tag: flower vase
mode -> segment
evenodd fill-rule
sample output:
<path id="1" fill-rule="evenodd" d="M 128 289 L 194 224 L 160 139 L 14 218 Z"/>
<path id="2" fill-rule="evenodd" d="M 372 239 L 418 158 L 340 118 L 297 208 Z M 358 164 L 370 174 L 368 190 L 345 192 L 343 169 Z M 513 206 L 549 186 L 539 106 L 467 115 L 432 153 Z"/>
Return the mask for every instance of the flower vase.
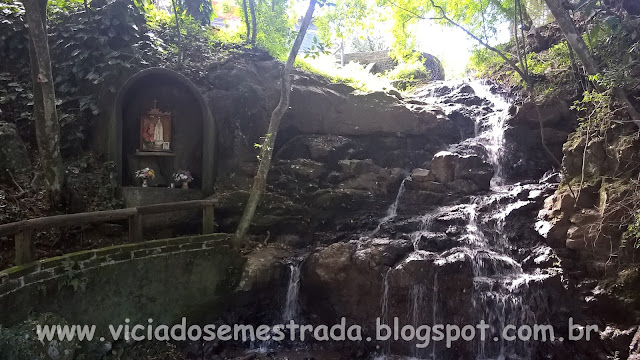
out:
<path id="1" fill-rule="evenodd" d="M 147 180 L 146 178 L 142 180 L 142 187 L 148 187 L 148 178 Z"/>
<path id="2" fill-rule="evenodd" d="M 183 188 L 181 189 L 189 189 L 189 187 L 188 182 L 184 181 L 186 182 L 183 182 L 181 187 Z"/>

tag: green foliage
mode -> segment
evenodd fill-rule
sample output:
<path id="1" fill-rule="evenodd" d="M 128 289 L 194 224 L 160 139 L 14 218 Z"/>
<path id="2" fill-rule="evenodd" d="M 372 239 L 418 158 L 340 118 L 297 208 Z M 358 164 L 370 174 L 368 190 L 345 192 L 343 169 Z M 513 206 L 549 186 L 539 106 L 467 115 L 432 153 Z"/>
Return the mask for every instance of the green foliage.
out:
<path id="1" fill-rule="evenodd" d="M 596 22 L 584 36 L 595 55 L 602 64 L 603 72 L 597 80 L 606 88 L 619 87 L 624 87 L 632 85 L 633 79 L 631 72 L 633 68 L 640 60 L 640 52 L 637 51 L 639 46 L 640 32 L 640 19 L 636 17 L 632 17 L 620 18 L 614 15 L 607 14 L 596 18 Z"/>
<path id="2" fill-rule="evenodd" d="M 421 80 L 430 78 L 429 72 L 424 65 L 422 59 L 418 58 L 411 62 L 402 62 L 384 75 L 397 84 L 395 85 L 403 90 L 409 90 L 415 87 Z"/>
<path id="3" fill-rule="evenodd" d="M 508 86 L 523 86 L 523 81 L 517 73 L 496 53 L 484 47 L 478 46 L 473 50 L 466 71 L 472 76 L 494 79 Z M 508 48 L 513 44 L 508 43 L 507 44 L 495 45 L 496 48 L 503 52 L 507 52 Z"/>
<path id="4" fill-rule="evenodd" d="M 48 0 L 47 5 L 47 12 L 48 17 L 55 17 L 60 15 L 65 14 L 76 12 L 84 10 L 84 0 Z"/>
<path id="5" fill-rule="evenodd" d="M 347 1 L 337 1 L 326 8 L 323 14 L 314 19 L 314 23 L 317 27 L 321 42 L 327 44 L 332 44 L 335 39 L 344 40 L 348 38 L 355 30 L 372 29 L 375 24 L 375 21 L 370 21 L 374 15 L 373 7 L 365 0 L 349 0 Z"/>
<path id="6" fill-rule="evenodd" d="M 351 63 L 339 68 L 335 66 L 335 59 L 330 56 L 320 56 L 320 58 L 315 60 L 313 65 L 301 58 L 296 59 L 295 66 L 300 69 L 321 75 L 334 83 L 341 83 L 346 84 L 364 93 L 383 90 L 393 88 L 388 80 L 381 76 L 373 74 L 366 70 L 363 66 L 356 63 Z"/>
<path id="7" fill-rule="evenodd" d="M 529 67 L 529 71 L 533 74 L 544 75 L 550 77 L 554 77 L 566 72 L 570 71 L 571 63 L 568 45 L 565 41 L 553 46 L 546 51 L 539 53 L 527 53 L 527 63 Z"/>
<path id="8" fill-rule="evenodd" d="M 256 15 L 258 22 L 257 26 L 258 30 L 256 41 L 258 46 L 266 50 L 274 57 L 280 59 L 285 59 L 289 52 L 296 34 L 293 30 L 294 21 L 290 21 L 287 14 L 288 0 L 274 0 L 270 1 L 257 1 L 256 8 Z"/>
<path id="9" fill-rule="evenodd" d="M 89 127 L 99 114 L 99 103 L 103 95 L 117 91 L 111 83 L 123 75 L 123 69 L 131 68 L 132 73 L 142 65 L 160 61 L 155 55 L 161 52 L 155 42 L 145 34 L 145 18 L 130 0 L 114 2 L 95 11 L 90 18 L 83 13 L 68 13 L 64 10 L 56 8 L 59 2 L 49 3 L 49 42 L 61 129 L 61 146 L 64 154 L 80 151 L 87 144 Z M 7 74 L 0 76 L 0 84 L 5 85 L 0 92 L 0 102 L 4 102 L 3 115 L 8 121 L 15 122 L 33 144 L 35 136 L 29 120 L 32 110 L 32 88 L 29 67 L 24 65 L 28 57 L 28 38 L 22 6 L 14 5 L 0 6 L 4 8 L 0 15 L 0 55 L 7 59 Z"/>
<path id="10" fill-rule="evenodd" d="M 62 289 L 63 287 L 68 286 L 72 288 L 74 292 L 84 291 L 89 280 L 85 277 L 81 276 L 82 272 L 78 267 L 75 261 L 67 258 L 62 262 L 63 272 L 61 276 L 61 280 L 58 286 L 58 290 Z"/>
<path id="11" fill-rule="evenodd" d="M 178 9 L 185 13 L 198 22 L 202 25 L 209 25 L 214 15 L 214 10 L 212 4 L 210 0 L 175 0 L 177 5 Z"/>
<path id="12" fill-rule="evenodd" d="M 614 116 L 610 108 L 613 99 L 610 92 L 599 92 L 595 90 L 584 92 L 583 98 L 574 102 L 572 109 L 578 112 L 579 116 L 580 126 L 583 127 L 598 125 L 602 130 L 606 130 Z"/>

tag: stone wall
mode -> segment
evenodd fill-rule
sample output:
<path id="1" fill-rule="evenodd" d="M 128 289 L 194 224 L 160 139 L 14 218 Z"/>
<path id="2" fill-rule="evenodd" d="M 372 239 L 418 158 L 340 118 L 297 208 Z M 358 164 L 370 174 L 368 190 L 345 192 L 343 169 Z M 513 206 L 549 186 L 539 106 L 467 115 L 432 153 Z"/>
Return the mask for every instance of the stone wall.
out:
<path id="1" fill-rule="evenodd" d="M 228 234 L 214 234 L 208 235 L 158 240 L 135 244 L 128 244 L 74 253 L 8 269 L 0 273 L 0 325 L 9 326 L 25 319 L 29 313 L 51 312 L 58 314 L 72 324 L 91 324 L 97 326 L 96 334 L 107 334 L 109 324 L 124 324 L 125 319 L 145 324 L 148 318 L 153 318 L 155 324 L 172 324 L 184 316 L 194 321 L 209 321 L 220 314 L 239 280 L 244 262 L 242 256 L 231 248 L 226 241 Z"/>

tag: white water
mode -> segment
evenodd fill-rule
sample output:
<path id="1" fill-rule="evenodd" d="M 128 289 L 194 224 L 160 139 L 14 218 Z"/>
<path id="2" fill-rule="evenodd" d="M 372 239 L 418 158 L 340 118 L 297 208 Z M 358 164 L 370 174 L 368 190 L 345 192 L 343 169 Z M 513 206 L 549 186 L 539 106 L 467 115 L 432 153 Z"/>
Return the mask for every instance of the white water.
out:
<path id="1" fill-rule="evenodd" d="M 504 184 L 502 160 L 505 142 L 504 133 L 506 129 L 506 122 L 509 117 L 509 113 L 510 104 L 502 97 L 491 92 L 488 86 L 484 84 L 480 81 L 476 80 L 469 83 L 479 97 L 489 100 L 492 104 L 493 111 L 484 117 L 476 119 L 476 129 L 483 128 L 477 135 L 478 140 L 482 143 L 487 151 L 488 156 L 488 160 L 492 165 L 494 169 L 494 175 L 492 181 L 492 187 L 500 186 Z"/>
<path id="2" fill-rule="evenodd" d="M 284 324 L 292 320 L 298 321 L 299 309 L 299 299 L 300 277 L 302 260 L 295 258 L 295 262 L 289 265 L 290 270 L 286 296 L 280 323 Z M 250 343 L 248 352 L 264 354 L 272 351 L 277 347 L 277 343 L 274 340 L 270 339 L 265 341 L 255 341 Z"/>
<path id="3" fill-rule="evenodd" d="M 299 263 L 289 265 L 290 269 L 290 274 L 287 293 L 286 296 L 285 308 L 284 308 L 282 317 L 285 324 L 291 320 L 296 320 L 298 313 L 299 296 L 300 278 L 300 272 L 301 262 L 297 262 Z"/>
<path id="4" fill-rule="evenodd" d="M 492 110 L 485 115 L 474 118 L 476 135 L 472 141 L 483 146 L 486 151 L 486 159 L 494 168 L 494 175 L 491 181 L 491 193 L 471 198 L 470 202 L 457 205 L 467 215 L 467 223 L 461 240 L 465 246 L 461 250 L 470 260 L 473 267 L 473 305 L 479 321 L 483 320 L 492 326 L 492 330 L 501 330 L 506 324 L 518 326 L 535 323 L 535 316 L 539 293 L 530 289 L 529 282 L 539 280 L 535 276 L 525 273 L 519 263 L 511 257 L 510 245 L 504 230 L 508 214 L 529 202 L 513 198 L 518 186 L 506 184 L 503 167 L 505 140 L 509 104 L 503 97 L 491 93 L 488 86 L 478 81 L 469 82 L 477 96 L 489 100 Z M 485 342 L 477 341 L 476 359 L 530 359 L 531 355 L 526 343 Z M 409 292 L 407 319 L 415 326 L 426 320 L 420 310 L 428 292 L 423 284 L 414 284 Z M 430 231 L 438 210 L 420 216 L 420 227 L 416 230 L 409 235 L 416 255 L 419 250 L 420 239 Z M 436 272 L 431 293 L 432 301 L 432 324 L 446 322 L 448 314 L 439 314 L 438 301 L 438 278 Z M 383 225 L 391 222 L 396 218 L 398 205 L 404 189 L 404 180 L 395 200 L 370 236 L 377 234 Z M 383 276 L 383 284 L 381 304 L 381 318 L 383 323 L 388 323 L 389 277 L 391 268 Z M 412 345 L 411 355 L 418 358 L 426 357 Z M 376 359 L 385 359 L 389 352 L 389 343 L 383 345 L 383 356 Z M 419 99 L 428 102 L 438 103 L 440 99 L 434 97 Z M 449 110 L 463 108 L 458 104 L 446 104 Z M 430 359 L 436 359 L 435 342 L 431 349 Z M 486 221 L 491 221 L 493 227 L 487 228 Z M 497 210 L 488 210 L 497 207 Z"/>
<path id="5" fill-rule="evenodd" d="M 389 276 L 393 269 L 394 268 L 390 268 L 383 274 L 383 285 L 381 303 L 380 320 L 382 324 L 389 324 L 388 304 L 389 296 Z M 390 342 L 388 341 L 383 344 L 383 353 L 382 357 L 377 357 L 376 359 L 382 360 L 386 359 L 385 355 L 389 353 L 390 349 Z"/>
<path id="6" fill-rule="evenodd" d="M 427 234 L 431 229 L 434 220 L 435 214 L 428 213 L 420 217 L 420 226 L 418 230 L 410 234 L 410 238 L 413 245 L 414 251 L 419 251 L 419 243 L 423 235 Z"/>
<path id="7" fill-rule="evenodd" d="M 409 177 L 405 177 L 402 181 L 399 187 L 396 197 L 394 201 L 387 210 L 386 215 L 378 223 L 377 227 L 373 230 L 360 238 L 363 239 L 370 238 L 374 236 L 379 233 L 383 225 L 387 224 L 393 220 L 397 217 L 397 212 L 399 203 L 401 198 L 405 191 L 405 183 Z"/>

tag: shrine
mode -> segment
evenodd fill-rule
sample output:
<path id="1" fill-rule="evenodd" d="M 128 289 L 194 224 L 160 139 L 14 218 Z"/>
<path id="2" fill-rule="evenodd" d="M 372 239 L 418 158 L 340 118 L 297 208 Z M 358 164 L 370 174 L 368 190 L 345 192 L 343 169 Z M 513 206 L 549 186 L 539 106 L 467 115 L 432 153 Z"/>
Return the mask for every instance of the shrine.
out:
<path id="1" fill-rule="evenodd" d="M 125 203 L 132 205 L 156 203 L 162 201 L 197 199 L 212 193 L 215 173 L 215 130 L 213 117 L 204 99 L 194 84 L 182 75 L 172 70 L 161 68 L 152 68 L 141 71 L 129 78 L 118 92 L 113 112 L 110 137 L 117 140 L 111 152 L 117 168 L 117 178 Z"/>

